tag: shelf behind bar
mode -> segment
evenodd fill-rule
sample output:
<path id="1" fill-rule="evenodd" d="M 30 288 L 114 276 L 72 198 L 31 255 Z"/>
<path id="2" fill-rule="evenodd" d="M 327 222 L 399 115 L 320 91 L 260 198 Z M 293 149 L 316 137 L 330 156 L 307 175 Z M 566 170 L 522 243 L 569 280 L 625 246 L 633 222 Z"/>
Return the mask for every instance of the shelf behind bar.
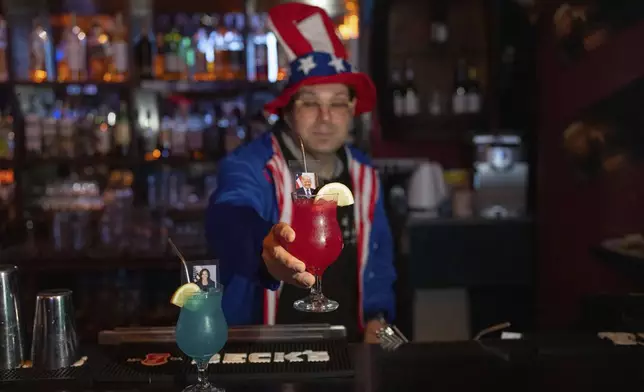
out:
<path id="1" fill-rule="evenodd" d="M 177 269 L 181 267 L 180 261 L 175 255 L 164 253 L 131 254 L 119 253 L 110 253 L 106 249 L 82 252 L 65 252 L 47 251 L 43 249 L 29 254 L 15 255 L 8 255 L 3 258 L 5 263 L 16 264 L 20 270 L 26 272 L 79 271 L 108 270 L 121 268 L 130 269 Z M 188 260 L 203 260 L 210 257 L 204 252 L 187 252 L 185 255 Z"/>
<path id="2" fill-rule="evenodd" d="M 34 87 L 50 88 L 55 90 L 64 89 L 72 95 L 78 95 L 82 93 L 88 95 L 95 95 L 100 90 L 118 90 L 138 89 L 166 94 L 174 93 L 180 94 L 225 95 L 240 94 L 249 91 L 264 91 L 277 93 L 282 86 L 283 82 L 277 82 L 238 80 L 202 81 L 176 80 L 147 80 L 133 81 L 122 82 L 96 82 L 92 81 L 74 82 L 52 82 L 48 81 L 42 82 L 23 81 L 9 82 L 2 84 L 7 86 Z"/>
<path id="3" fill-rule="evenodd" d="M 129 166 L 152 165 L 167 165 L 176 166 L 192 164 L 216 164 L 221 157 L 198 159 L 194 159 L 187 157 L 174 157 L 162 158 L 154 160 L 147 160 L 135 157 L 111 157 L 88 157 L 66 158 L 29 158 L 24 161 L 23 166 L 28 167 L 43 165 L 57 165 L 62 164 L 66 165 L 79 166 L 108 165 L 125 167 Z M 0 167 L 2 167 L 2 163 L 0 160 Z"/>

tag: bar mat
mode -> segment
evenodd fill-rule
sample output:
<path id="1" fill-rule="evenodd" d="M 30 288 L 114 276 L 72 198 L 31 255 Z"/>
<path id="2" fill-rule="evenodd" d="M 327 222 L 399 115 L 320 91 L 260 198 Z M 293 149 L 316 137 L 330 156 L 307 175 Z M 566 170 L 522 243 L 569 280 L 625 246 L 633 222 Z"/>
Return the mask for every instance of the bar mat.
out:
<path id="1" fill-rule="evenodd" d="M 105 346 L 96 349 L 98 354 L 93 355 L 96 359 L 91 366 L 93 380 L 97 383 L 173 383 L 183 375 L 186 360 L 181 355 L 175 344 L 157 344 L 153 345 L 147 344 L 127 344 L 129 345 L 111 347 Z"/>
<path id="2" fill-rule="evenodd" d="M 213 381 L 229 379 L 270 379 L 327 378 L 352 377 L 354 373 L 346 342 L 328 342 L 253 343 L 232 342 L 226 345 L 219 355 L 214 357 L 209 367 L 209 373 Z M 93 354 L 94 360 L 91 365 L 93 379 L 97 383 L 191 383 L 196 381 L 196 366 L 191 364 L 191 360 L 183 355 L 175 344 L 129 344 L 127 345 L 101 348 L 101 355 Z"/>
<path id="3" fill-rule="evenodd" d="M 214 358 L 209 367 L 209 377 L 214 381 L 231 378 L 238 379 L 286 379 L 291 380 L 298 379 L 341 378 L 354 376 L 354 371 L 347 343 L 342 341 L 314 342 L 272 342 L 250 343 L 234 342 L 224 347 L 219 356 Z M 186 378 L 188 383 L 196 382 L 196 366 L 192 365 L 187 368 Z"/>
<path id="4" fill-rule="evenodd" d="M 80 367 L 74 367 L 55 370 L 47 370 L 31 368 L 23 368 L 7 370 L 0 370 L 0 384 L 20 382 L 43 382 L 64 381 L 90 385 L 91 381 L 91 375 L 87 363 Z"/>

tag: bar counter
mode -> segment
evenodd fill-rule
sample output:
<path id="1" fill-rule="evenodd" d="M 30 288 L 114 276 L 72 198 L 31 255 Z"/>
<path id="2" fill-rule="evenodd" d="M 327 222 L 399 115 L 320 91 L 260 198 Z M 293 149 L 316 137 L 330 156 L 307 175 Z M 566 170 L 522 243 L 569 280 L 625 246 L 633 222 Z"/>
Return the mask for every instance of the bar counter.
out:
<path id="1" fill-rule="evenodd" d="M 485 339 L 478 341 L 424 344 L 409 343 L 392 352 L 386 352 L 376 345 L 332 343 L 348 348 L 353 373 L 335 377 L 312 373 L 302 368 L 288 376 L 275 374 L 275 377 L 255 377 L 251 374 L 211 374 L 211 382 L 227 391 L 456 391 L 484 390 L 505 391 L 616 391 L 643 384 L 644 349 L 639 345 L 615 345 L 610 340 L 600 339 L 595 335 L 570 335 L 526 337 L 520 340 Z M 45 382 L 0 380 L 0 391 L 12 392 L 41 391 L 47 392 L 78 391 L 88 392 L 127 391 L 131 392 L 144 391 L 179 392 L 191 381 L 183 378 L 168 381 L 142 380 L 138 382 L 111 383 L 101 382 L 91 378 L 84 381 L 57 381 Z M 109 346 L 100 345 L 96 350 L 110 350 Z M 87 365 L 91 367 L 92 359 L 91 353 Z M 302 342 L 288 342 L 288 344 L 307 344 Z"/>

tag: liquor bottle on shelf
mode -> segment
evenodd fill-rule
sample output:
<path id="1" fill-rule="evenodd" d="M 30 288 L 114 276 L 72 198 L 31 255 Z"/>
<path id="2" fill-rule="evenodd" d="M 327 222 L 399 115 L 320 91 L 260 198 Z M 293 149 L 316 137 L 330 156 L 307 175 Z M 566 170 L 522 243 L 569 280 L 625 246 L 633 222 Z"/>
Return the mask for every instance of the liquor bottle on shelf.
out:
<path id="1" fill-rule="evenodd" d="M 214 67 L 215 54 L 214 49 L 214 36 L 208 33 L 212 28 L 212 20 L 210 16 L 197 14 L 196 16 L 199 17 L 198 24 L 198 28 L 196 32 L 193 36 L 193 45 L 195 49 L 194 72 L 194 80 L 203 81 L 215 80 Z"/>
<path id="2" fill-rule="evenodd" d="M 405 94 L 404 99 L 404 107 L 405 115 L 410 116 L 416 116 L 419 112 L 419 96 L 418 91 L 415 84 L 413 67 L 411 61 L 412 60 L 407 60 L 405 66 L 405 86 L 404 90 Z"/>
<path id="3" fill-rule="evenodd" d="M 233 151 L 237 148 L 243 143 L 246 138 L 246 132 L 243 126 L 242 117 L 243 119 L 242 111 L 236 104 L 231 112 L 226 116 L 229 118 L 228 127 L 226 130 L 224 143 L 226 152 L 229 153 Z"/>
<path id="4" fill-rule="evenodd" d="M 100 24 L 97 20 L 91 28 L 87 42 L 87 47 L 89 75 L 89 79 L 96 82 L 109 81 L 109 63 L 110 59 L 108 55 L 110 48 L 109 38 Z"/>
<path id="5" fill-rule="evenodd" d="M 482 99 L 481 94 L 480 87 L 477 76 L 477 68 L 473 66 L 468 68 L 468 77 L 466 97 L 467 113 L 478 113 L 481 111 Z"/>
<path id="6" fill-rule="evenodd" d="M 128 77 L 128 67 L 129 69 L 128 58 L 127 31 L 124 23 L 122 14 L 118 13 L 115 17 L 114 29 L 112 33 L 111 59 L 110 64 L 110 80 L 114 82 L 124 82 Z M 148 67 L 144 70 L 140 70 L 141 73 L 145 72 L 151 75 L 151 45 L 148 40 L 148 48 L 149 60 L 147 61 Z"/>
<path id="7" fill-rule="evenodd" d="M 26 110 L 25 119 L 25 145 L 28 158 L 40 158 L 42 153 L 42 124 L 40 114 L 42 112 L 39 107 L 39 101 L 33 97 L 32 97 Z"/>
<path id="8" fill-rule="evenodd" d="M 277 40 L 274 34 L 266 29 L 267 14 L 254 14 L 251 19 L 251 33 L 249 34 L 247 46 L 248 48 L 246 63 L 247 63 L 246 72 L 246 78 L 249 80 L 276 82 L 278 80 L 279 66 L 279 58 Z"/>
<path id="9" fill-rule="evenodd" d="M 177 109 L 175 113 L 174 124 L 171 134 L 171 155 L 177 157 L 183 157 L 187 156 L 187 141 L 188 121 L 190 113 L 190 102 L 182 98 L 180 98 L 177 104 Z"/>
<path id="10" fill-rule="evenodd" d="M 405 115 L 405 92 L 402 86 L 401 78 L 399 70 L 393 69 L 391 77 L 391 88 L 392 98 L 393 112 L 396 117 L 401 117 Z"/>
<path id="11" fill-rule="evenodd" d="M 263 28 L 262 21 L 259 15 L 256 14 L 251 16 L 251 32 L 248 38 L 248 46 L 247 69 L 246 71 L 248 80 L 255 81 L 257 80 L 264 81 L 268 79 L 268 65 L 267 58 L 266 33 Z"/>
<path id="12" fill-rule="evenodd" d="M 441 93 L 438 89 L 432 90 L 432 92 L 428 100 L 428 110 L 431 116 L 439 116 L 443 114 L 443 102 L 442 98 Z"/>
<path id="13" fill-rule="evenodd" d="M 465 60 L 461 58 L 457 62 L 455 76 L 455 81 L 454 88 L 452 94 L 452 110 L 453 114 L 458 115 L 463 114 L 467 112 L 467 100 L 466 96 L 467 90 L 467 64 Z"/>
<path id="14" fill-rule="evenodd" d="M 50 35 L 45 28 L 40 18 L 36 18 L 33 23 L 33 27 L 30 38 L 30 52 L 29 75 L 29 80 L 38 83 L 48 80 L 49 75 L 48 74 L 47 59 L 51 53 L 51 49 Z"/>
<path id="15" fill-rule="evenodd" d="M 134 47 L 134 58 L 135 68 L 138 72 L 138 78 L 141 80 L 146 80 L 153 79 L 153 45 L 150 35 L 149 21 L 144 18 L 142 25 L 141 33 L 137 38 Z M 163 53 L 157 53 L 157 56 L 154 60 L 159 60 L 163 62 Z M 158 66 L 155 62 L 154 67 L 159 72 L 163 72 L 163 66 L 161 63 L 159 69 L 157 69 Z M 125 49 L 127 54 L 127 46 Z"/>
<path id="16" fill-rule="evenodd" d="M 158 32 L 156 34 L 156 52 L 153 63 L 154 65 L 154 74 L 155 78 L 160 80 L 164 79 L 165 69 L 165 53 L 166 47 L 165 38 L 165 34 Z"/>
<path id="17" fill-rule="evenodd" d="M 234 45 L 236 33 L 235 28 L 236 19 L 235 14 L 229 13 L 224 15 L 224 24 L 226 31 L 225 35 L 223 37 L 224 42 L 223 43 L 226 53 L 225 58 L 225 64 L 224 79 L 231 80 L 235 78 L 237 67 L 235 63 L 236 59 L 235 53 L 233 52 L 232 47 Z"/>
<path id="18" fill-rule="evenodd" d="M 179 52 L 180 80 L 194 80 L 194 66 L 195 46 L 193 45 L 192 32 L 191 34 L 192 27 L 189 19 L 183 19 L 183 24 L 180 30 L 181 32 L 181 39 L 179 43 Z"/>
<path id="19" fill-rule="evenodd" d="M 70 159 L 75 157 L 75 142 L 74 138 L 76 133 L 76 124 L 77 116 L 75 112 L 68 101 L 64 103 L 61 116 L 59 123 L 59 152 L 61 157 Z"/>
<path id="20" fill-rule="evenodd" d="M 174 128 L 174 119 L 166 112 L 163 116 L 161 122 L 158 136 L 157 141 L 157 148 L 160 152 L 160 156 L 163 158 L 168 158 L 171 154 L 171 139 L 172 131 Z"/>
<path id="21" fill-rule="evenodd" d="M 206 114 L 204 116 L 204 154 L 209 158 L 215 158 L 219 154 L 220 136 L 217 121 L 217 108 L 221 109 L 217 104 L 215 108 L 209 104 L 205 109 Z"/>
<path id="22" fill-rule="evenodd" d="M 229 34 L 225 37 L 228 40 L 227 45 L 230 56 L 230 73 L 226 79 L 245 79 L 245 68 L 244 57 L 245 45 L 242 33 L 245 23 L 245 15 L 238 13 L 232 13 L 227 15 L 229 18 Z"/>
<path id="23" fill-rule="evenodd" d="M 222 15 L 213 15 L 212 19 L 213 21 L 213 27 L 209 38 L 213 43 L 215 53 L 214 64 L 214 72 L 216 79 L 225 79 L 228 62 L 228 56 L 225 43 L 225 37 L 227 32 Z"/>
<path id="24" fill-rule="evenodd" d="M 99 108 L 98 112 L 95 118 L 95 134 L 96 146 L 95 151 L 96 155 L 104 157 L 109 155 L 112 150 L 113 128 L 115 124 L 115 114 L 110 112 L 106 104 L 102 104 Z"/>
<path id="25" fill-rule="evenodd" d="M 79 155 L 83 157 L 93 157 L 96 153 L 96 128 L 95 119 L 97 115 L 96 109 L 82 108 L 84 112 L 77 126 L 77 134 L 74 136 L 77 142 Z"/>
<path id="26" fill-rule="evenodd" d="M 206 58 L 208 39 L 208 35 L 204 23 L 204 21 L 198 13 L 193 16 L 193 21 L 197 26 L 195 33 L 191 36 L 192 45 L 194 48 L 194 64 L 192 65 L 193 79 L 199 81 L 207 80 L 207 62 Z"/>
<path id="27" fill-rule="evenodd" d="M 0 159 L 4 159 L 11 160 L 14 158 L 15 148 L 15 132 L 13 128 L 14 123 L 13 120 L 13 114 L 10 105 L 2 112 L 2 116 L 0 120 Z"/>
<path id="28" fill-rule="evenodd" d="M 120 109 L 116 125 L 114 131 L 114 145 L 115 147 L 113 151 L 115 156 L 128 157 L 130 153 L 131 139 L 131 133 L 127 107 L 127 103 L 122 101 L 120 104 Z"/>
<path id="29" fill-rule="evenodd" d="M 448 2 L 440 1 L 434 3 L 434 11 L 432 16 L 431 29 L 431 40 L 434 45 L 439 46 L 444 46 L 448 39 L 449 35 L 448 23 L 449 13 L 449 8 Z"/>
<path id="30" fill-rule="evenodd" d="M 138 144 L 143 153 L 144 154 L 140 154 L 144 156 L 147 161 L 160 158 L 154 154 L 156 141 L 154 136 L 154 128 L 152 122 L 152 110 L 149 109 L 145 111 L 145 116 L 139 124 L 139 142 Z"/>
<path id="31" fill-rule="evenodd" d="M 69 24 L 63 33 L 61 41 L 63 56 L 58 65 L 58 80 L 62 82 L 78 82 L 87 80 L 86 46 L 87 36 L 78 25 L 76 15 L 72 12 Z"/>
<path id="32" fill-rule="evenodd" d="M 8 42 L 7 29 L 7 23 L 3 16 L 0 15 L 0 82 L 6 82 L 9 78 L 8 66 L 7 55 Z"/>
<path id="33" fill-rule="evenodd" d="M 51 107 L 47 114 L 42 120 L 42 134 L 43 138 L 42 145 L 42 156 L 45 158 L 55 158 L 59 156 L 58 147 L 58 128 L 57 111 L 63 102 L 57 101 L 55 106 Z"/>
<path id="34" fill-rule="evenodd" d="M 195 113 L 188 118 L 187 140 L 187 147 L 190 157 L 195 160 L 201 160 L 204 156 L 203 148 L 204 136 L 204 127 L 203 116 L 198 113 Z"/>
<path id="35" fill-rule="evenodd" d="M 164 64 L 163 79 L 168 80 L 179 80 L 181 76 L 180 72 L 181 70 L 180 46 L 182 38 L 178 28 L 181 26 L 181 19 L 179 15 L 176 16 L 175 23 L 170 31 L 164 36 Z"/>

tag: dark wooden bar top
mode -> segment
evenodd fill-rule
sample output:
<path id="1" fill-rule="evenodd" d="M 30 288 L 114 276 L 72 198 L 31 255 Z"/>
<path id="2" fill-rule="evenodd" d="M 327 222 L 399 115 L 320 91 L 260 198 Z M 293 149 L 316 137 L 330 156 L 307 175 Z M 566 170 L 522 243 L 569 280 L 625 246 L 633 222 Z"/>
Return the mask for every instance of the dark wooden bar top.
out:
<path id="1" fill-rule="evenodd" d="M 489 389 L 495 391 L 616 391 L 640 385 L 644 382 L 644 349 L 641 345 L 617 346 L 610 341 L 591 336 L 571 335 L 567 337 L 544 337 L 520 340 L 506 340 L 492 339 L 462 342 L 425 344 L 409 344 L 392 353 L 385 352 L 377 345 L 351 345 L 350 349 L 356 376 L 344 378 L 281 380 L 250 380 L 242 378 L 218 382 L 216 378 L 211 378 L 214 384 L 228 391 L 366 391 L 468 391 Z M 76 387 L 54 382 L 49 384 L 31 383 L 18 383 L 0 384 L 0 391 L 13 392 L 39 391 L 48 392 L 78 391 L 91 392 L 123 391 L 136 392 L 141 391 L 180 392 L 186 385 L 160 384 L 147 384 L 116 385 L 95 383 L 90 387 Z"/>

